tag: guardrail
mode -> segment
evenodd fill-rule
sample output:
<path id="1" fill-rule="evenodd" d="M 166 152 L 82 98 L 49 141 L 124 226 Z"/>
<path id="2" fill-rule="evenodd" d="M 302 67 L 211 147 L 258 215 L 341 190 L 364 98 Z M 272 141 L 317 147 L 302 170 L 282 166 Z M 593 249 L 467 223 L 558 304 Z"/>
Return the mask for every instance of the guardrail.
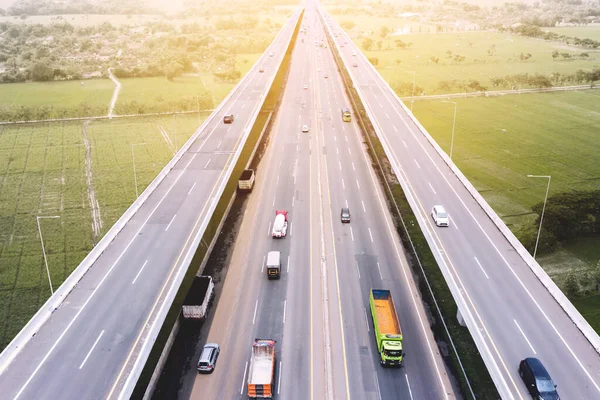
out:
<path id="1" fill-rule="evenodd" d="M 68 295 L 123 228 L 130 220 L 182 157 L 192 145 L 202 134 L 207 125 L 211 123 L 228 101 L 249 78 L 250 72 L 257 68 L 259 61 L 267 55 L 266 51 L 250 71 L 238 83 L 213 112 L 202 124 L 171 160 L 132 204 L 70 275 L 21 330 L 0 355 L 0 376 L 24 346 L 34 337 L 42 326 L 62 303 Z M 267 50 L 268 51 L 276 40 L 286 30 L 285 25 Z M 251 130 L 247 129 L 243 136 L 246 137 Z M 240 153 L 236 153 L 236 160 Z M 283 58 L 281 57 L 279 64 Z"/>
<path id="2" fill-rule="evenodd" d="M 524 261 L 590 343 L 596 351 L 600 353 L 600 337 L 583 317 L 509 229 L 459 169 L 414 116 L 388 84 L 381 77 L 372 65 L 361 52 L 360 55 L 378 77 L 419 130 L 453 172 Z M 424 233 L 438 264 L 445 267 L 441 269 L 455 300 L 488 368 L 492 364 L 491 375 L 500 393 L 503 398 L 513 398 L 484 340 L 479 331 L 462 295 L 441 254 L 438 250 L 434 240 L 426 225 L 425 219 L 420 212 L 415 212 L 419 225 Z M 360 86 L 354 77 L 353 73 L 349 73 L 354 87 L 359 95 L 381 143 L 406 196 L 409 203 L 414 211 L 419 209 L 399 166 L 393 157 L 382 131 L 364 99 Z M 333 37 L 330 25 L 326 24 L 329 34 Z M 325 19 L 325 11 L 319 8 L 324 21 Z M 341 54 L 337 41 L 333 40 L 338 51 Z"/>

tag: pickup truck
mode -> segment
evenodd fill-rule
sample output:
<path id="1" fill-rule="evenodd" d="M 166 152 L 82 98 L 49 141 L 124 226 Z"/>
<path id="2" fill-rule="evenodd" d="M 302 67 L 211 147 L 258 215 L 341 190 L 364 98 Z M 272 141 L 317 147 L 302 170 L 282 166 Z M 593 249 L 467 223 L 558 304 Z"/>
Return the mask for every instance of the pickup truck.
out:
<path id="1" fill-rule="evenodd" d="M 403 338 L 394 303 L 389 290 L 375 289 L 371 289 L 370 294 L 370 305 L 374 327 L 374 331 L 378 352 L 380 356 L 380 362 L 382 366 L 402 366 L 403 356 L 402 342 Z"/>

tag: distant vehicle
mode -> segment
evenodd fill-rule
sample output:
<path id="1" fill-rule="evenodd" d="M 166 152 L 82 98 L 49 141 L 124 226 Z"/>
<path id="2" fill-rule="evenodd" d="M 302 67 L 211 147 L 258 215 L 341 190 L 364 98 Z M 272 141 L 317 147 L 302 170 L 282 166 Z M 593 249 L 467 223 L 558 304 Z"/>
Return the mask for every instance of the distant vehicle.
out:
<path id="1" fill-rule="evenodd" d="M 275 370 L 276 360 L 275 341 L 271 339 L 260 339 L 256 338 L 252 346 L 252 350 L 248 375 L 248 380 L 247 389 L 249 398 L 273 398 L 275 382 Z"/>
<path id="2" fill-rule="evenodd" d="M 223 122 L 226 124 L 230 124 L 234 122 L 235 117 L 233 113 L 227 113 L 229 114 L 225 114 L 223 118 Z"/>
<path id="3" fill-rule="evenodd" d="M 351 66 L 356 67 L 358 66 L 357 63 L 352 63 L 354 64 Z"/>
<path id="4" fill-rule="evenodd" d="M 343 42 L 341 45 L 340 43 L 340 47 L 344 47 L 344 46 Z"/>
<path id="5" fill-rule="evenodd" d="M 432 208 L 431 215 L 436 225 L 440 227 L 444 226 L 448 227 L 449 225 L 449 219 L 448 215 L 442 205 L 436 205 Z"/>
<path id="6" fill-rule="evenodd" d="M 214 295 L 214 284 L 211 276 L 205 276 L 201 275 L 195 277 L 191 287 L 184 300 L 182 307 L 182 314 L 185 319 L 199 320 L 200 321 L 204 320 L 206 316 Z"/>
<path id="7" fill-rule="evenodd" d="M 255 180 L 255 171 L 252 169 L 247 169 L 242 172 L 238 181 L 238 190 L 242 192 L 245 191 L 252 191 Z"/>
<path id="8" fill-rule="evenodd" d="M 261 67 L 259 70 L 259 73 L 263 73 L 264 72 L 264 68 Z"/>
<path id="9" fill-rule="evenodd" d="M 519 374 L 533 399 L 548 400 L 560 400 L 559 396 L 556 390 L 556 386 L 553 382 L 549 374 L 539 359 L 535 358 L 526 358 L 519 363 Z"/>
<path id="10" fill-rule="evenodd" d="M 402 366 L 403 356 L 402 342 L 403 338 L 394 303 L 389 290 L 375 289 L 370 289 L 370 306 L 374 327 L 374 332 L 377 345 L 377 349 L 380 356 L 380 362 L 382 366 Z"/>
<path id="11" fill-rule="evenodd" d="M 288 223 L 287 210 L 278 210 L 274 213 L 276 213 L 274 224 L 273 223 L 272 237 L 277 238 L 281 238 L 286 236 L 287 232 Z"/>
<path id="12" fill-rule="evenodd" d="M 302 128 L 302 132 L 305 133 L 309 132 L 309 128 L 308 125 L 303 125 Z"/>
<path id="13" fill-rule="evenodd" d="M 308 85 L 304 85 L 303 88 L 304 89 L 308 89 Z"/>
<path id="14" fill-rule="evenodd" d="M 269 53 L 269 57 L 273 57 L 275 55 L 272 53 L 273 52 Z"/>
<path id="15" fill-rule="evenodd" d="M 280 279 L 281 263 L 281 253 L 278 251 L 270 251 L 267 255 L 266 263 L 267 275 L 268 279 Z"/>
<path id="16" fill-rule="evenodd" d="M 320 72 L 321 72 L 321 68 L 318 68 L 317 71 Z"/>
<path id="17" fill-rule="evenodd" d="M 213 372 L 220 352 L 220 348 L 218 344 L 214 343 L 208 343 L 204 345 L 204 346 L 197 365 L 197 369 L 199 373 L 211 373 Z"/>
<path id="18" fill-rule="evenodd" d="M 327 73 L 326 75 L 325 73 L 324 78 L 327 79 L 328 77 Z"/>
<path id="19" fill-rule="evenodd" d="M 352 54 L 352 56 L 357 56 L 357 55 L 356 51 L 353 51 Z"/>
<path id="20" fill-rule="evenodd" d="M 351 218 L 351 217 L 349 209 L 345 207 L 341 209 L 341 222 L 344 223 L 349 223 Z"/>
<path id="21" fill-rule="evenodd" d="M 341 111 L 342 120 L 345 122 L 347 122 L 351 121 L 351 113 L 349 109 L 347 108 L 342 108 Z"/>

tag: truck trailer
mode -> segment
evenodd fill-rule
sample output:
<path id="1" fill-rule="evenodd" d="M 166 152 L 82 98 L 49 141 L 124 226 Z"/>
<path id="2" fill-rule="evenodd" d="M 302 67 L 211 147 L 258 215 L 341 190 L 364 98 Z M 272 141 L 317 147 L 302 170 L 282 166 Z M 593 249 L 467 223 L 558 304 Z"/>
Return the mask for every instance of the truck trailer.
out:
<path id="1" fill-rule="evenodd" d="M 187 294 L 182 307 L 182 312 L 185 319 L 198 320 L 203 320 L 206 316 L 209 307 L 214 295 L 214 285 L 212 277 L 200 275 L 201 276 L 196 276 L 188 293 Z"/>
<path id="2" fill-rule="evenodd" d="M 248 397 L 253 398 L 273 398 L 275 382 L 275 370 L 276 360 L 275 341 L 271 339 L 260 339 L 256 338 L 252 346 L 252 351 L 248 376 Z"/>
<path id="3" fill-rule="evenodd" d="M 243 171 L 238 181 L 238 189 L 240 192 L 247 191 L 252 191 L 255 180 L 255 171 L 251 169 L 248 169 Z"/>
<path id="4" fill-rule="evenodd" d="M 398 367 L 402 367 L 403 355 L 402 342 L 403 338 L 394 303 L 389 290 L 377 289 L 371 289 L 370 294 L 370 305 L 374 327 L 374 332 L 381 365 Z"/>

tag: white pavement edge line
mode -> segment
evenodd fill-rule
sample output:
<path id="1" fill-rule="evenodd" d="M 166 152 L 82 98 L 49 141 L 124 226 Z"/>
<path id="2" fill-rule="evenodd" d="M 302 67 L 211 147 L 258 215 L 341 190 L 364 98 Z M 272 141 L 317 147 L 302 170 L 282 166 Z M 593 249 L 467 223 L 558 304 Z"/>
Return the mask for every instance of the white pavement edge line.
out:
<path id="1" fill-rule="evenodd" d="M 600 354 L 600 337 L 547 274 L 500 218 L 481 195 L 437 143 L 410 111 L 393 90 L 384 82 L 385 87 L 396 100 L 411 120 L 438 153 L 477 202 L 511 245 L 517 252 L 540 281 L 555 299 L 567 315 L 584 335 L 597 352 Z M 378 74 L 372 65 L 368 63 L 374 72 Z"/>
<path id="2" fill-rule="evenodd" d="M 205 218 L 202 225 L 198 231 L 184 259 L 180 264 L 180 268 L 162 304 L 159 312 L 154 321 L 164 321 L 165 318 L 187 270 L 184 266 L 189 266 L 208 223 L 210 218 Z M 134 390 L 137 379 L 147 359 L 160 330 L 156 323 L 154 323 L 147 335 L 147 339 L 144 343 L 124 385 L 119 396 L 121 400 L 129 399 Z M 271 74 L 265 91 L 260 97 L 256 107 L 253 111 L 252 116 L 246 128 L 239 146 L 235 153 L 227 171 L 226 176 L 230 176 L 235 166 L 258 115 L 275 78 L 275 74 Z M 281 37 L 287 28 L 289 21 L 294 21 L 289 36 L 287 46 L 285 46 L 285 50 L 278 59 L 277 70 L 279 70 L 284 57 L 291 43 L 291 38 L 298 23 L 301 12 L 294 14 L 282 28 L 267 50 L 256 63 L 254 69 L 261 61 L 262 57 L 266 57 L 270 49 L 274 44 Z M 215 195 L 206 215 L 212 215 L 229 179 L 222 182 L 220 187 Z M 304 7 L 301 5 L 298 11 Z"/>
<path id="3" fill-rule="evenodd" d="M 516 320 L 517 319 L 513 319 L 514 322 L 518 329 L 529 346 L 535 355 L 537 353 L 531 343 L 528 339 L 523 331 Z"/>
<path id="4" fill-rule="evenodd" d="M 138 272 L 135 277 L 131 284 L 134 285 L 137 280 L 143 270 L 148 262 L 148 260 L 146 260 L 143 265 Z"/>
<path id="5" fill-rule="evenodd" d="M 248 80 L 256 66 L 260 64 L 262 56 L 253 67 L 238 83 L 206 119 L 185 144 L 132 204 L 114 224 L 99 242 L 54 293 L 44 304 L 0 354 L 0 376 L 18 353 L 37 333 L 41 327 L 64 300 L 99 257 L 145 202 L 172 169 L 220 112 L 223 107 L 244 83 Z M 285 24 L 272 43 L 274 43 L 286 28 Z M 274 78 L 273 74 L 271 85 Z"/>
<path id="6" fill-rule="evenodd" d="M 80 365 L 79 368 L 81 370 L 85 364 L 91 354 L 101 338 L 105 331 L 103 329 L 92 346 L 84 359 Z"/>
<path id="7" fill-rule="evenodd" d="M 487 366 L 491 365 L 495 368 L 497 376 L 503 383 L 502 389 L 506 389 L 502 398 L 512 399 L 513 397 L 511 393 L 507 391 L 507 386 L 503 376 L 500 371 L 483 336 L 480 331 L 470 310 L 466 305 L 466 301 L 460 292 L 458 286 L 449 270 L 441 254 L 436 251 L 432 251 L 456 302 L 460 309 L 465 310 L 463 316 L 471 332 L 475 332 L 478 334 L 472 334 L 473 338 L 478 345 L 478 348 L 482 348 L 486 350 L 481 352 L 483 358 Z M 355 89 L 360 97 L 368 117 L 371 121 L 374 129 L 384 148 L 386 155 L 390 154 L 393 155 L 381 133 L 381 130 L 368 105 L 364 100 L 364 96 L 352 73 L 348 69 L 350 78 Z M 419 209 L 406 182 L 405 182 L 400 170 L 396 165 L 393 157 L 389 158 L 394 172 L 397 176 L 407 199 L 412 209 L 417 210 Z M 415 213 L 418 223 L 424 234 L 428 243 L 435 243 L 430 233 L 426 228 L 426 222 L 422 217 L 421 213 Z M 344 59 L 340 56 L 343 54 L 338 45 L 337 41 L 333 40 L 343 63 Z M 327 25 L 330 36 L 331 34 L 331 28 Z M 438 368 L 436 361 L 433 359 L 434 365 Z M 324 11 L 320 9 L 323 16 Z M 502 396 L 503 392 L 499 389 Z M 429 347 L 431 345 L 428 340 Z"/>
<path id="8" fill-rule="evenodd" d="M 243 395 L 243 392 L 245 384 L 246 376 L 247 372 L 248 362 L 246 361 L 245 365 L 244 374 L 241 387 L 240 394 L 241 395 Z"/>

